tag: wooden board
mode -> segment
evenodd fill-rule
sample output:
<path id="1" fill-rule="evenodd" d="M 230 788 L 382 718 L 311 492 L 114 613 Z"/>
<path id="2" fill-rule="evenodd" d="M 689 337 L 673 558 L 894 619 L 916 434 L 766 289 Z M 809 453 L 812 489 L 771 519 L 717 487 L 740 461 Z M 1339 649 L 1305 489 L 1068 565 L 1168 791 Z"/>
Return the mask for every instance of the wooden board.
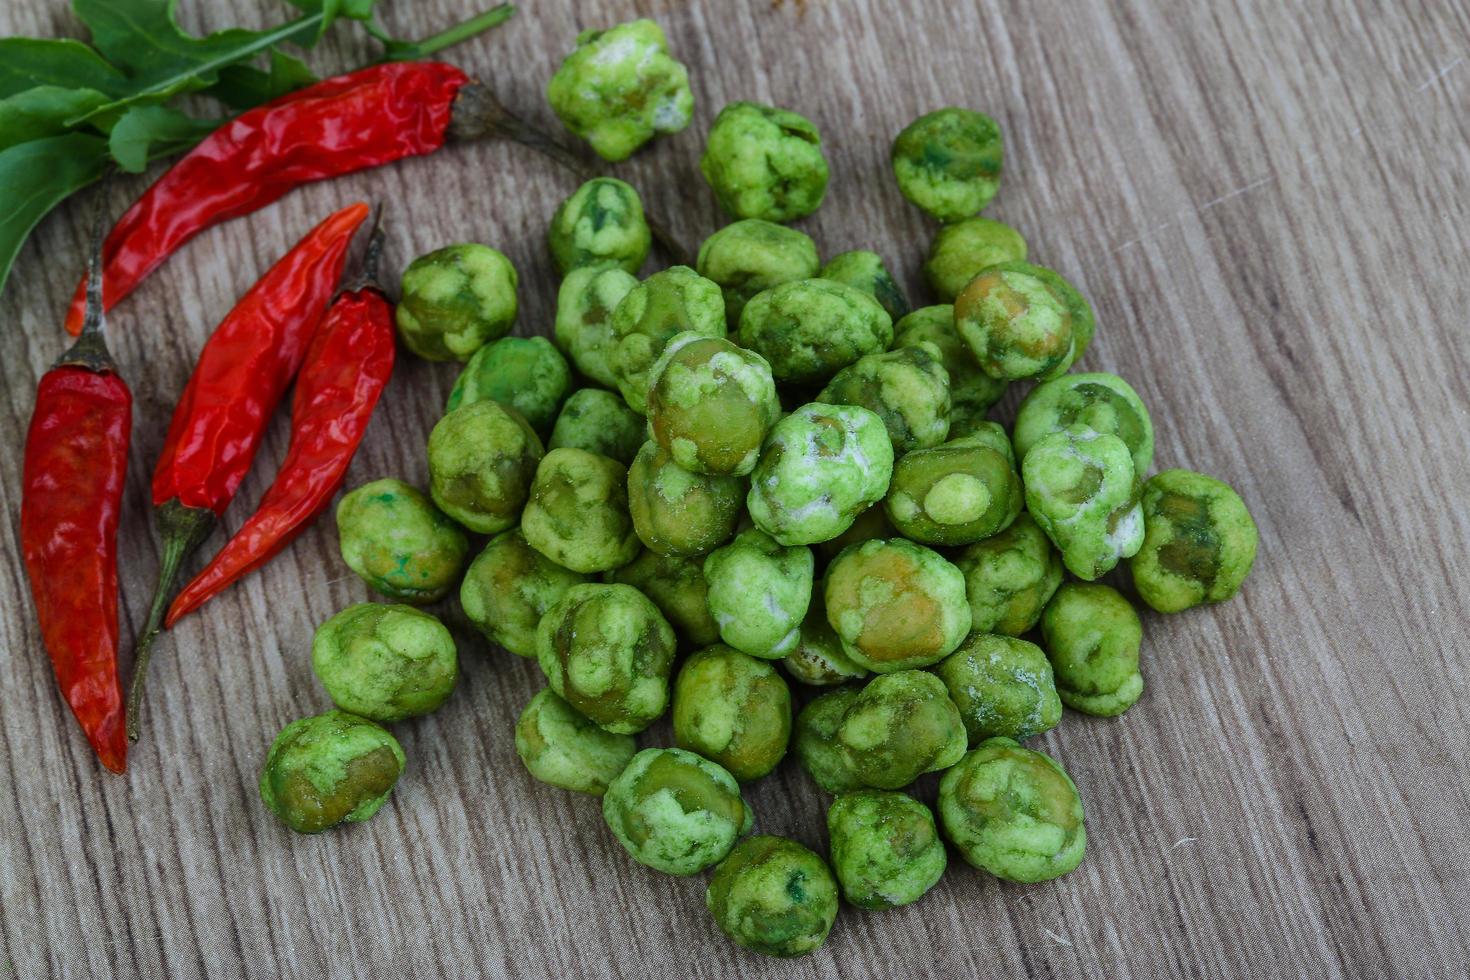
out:
<path id="1" fill-rule="evenodd" d="M 125 779 L 102 772 L 62 706 L 40 647 L 18 558 L 0 565 L 0 977 L 746 976 L 1461 977 L 1470 937 L 1466 671 L 1470 461 L 1467 94 L 1470 12 L 1462 2 L 1059 3 L 843 0 L 572 3 L 541 0 L 500 31 L 451 53 L 537 122 L 554 123 L 540 93 L 579 28 L 656 15 L 693 73 L 699 108 L 694 127 L 618 168 L 689 242 L 722 222 L 696 167 L 704 130 L 727 99 L 769 100 L 808 113 L 824 132 L 833 172 L 828 203 L 802 226 L 826 251 L 877 248 L 922 298 L 918 268 L 933 227 L 900 196 L 885 167 L 889 139 L 917 113 L 952 102 L 994 113 L 1008 134 L 1007 177 L 992 214 L 1024 230 L 1036 258 L 1079 282 L 1098 309 L 1099 331 L 1085 366 L 1117 371 L 1136 384 L 1158 423 L 1157 462 L 1213 472 L 1238 487 L 1261 525 L 1261 558 L 1241 597 L 1221 607 L 1146 619 L 1146 696 L 1120 721 L 1068 717 L 1038 743 L 1065 763 L 1087 800 L 1090 853 L 1079 871 L 1049 885 L 1008 886 L 958 864 L 919 905 L 881 914 L 845 909 L 824 950 L 795 964 L 764 962 L 727 944 L 703 908 L 703 880 L 662 877 L 629 861 L 603 827 L 597 803 L 532 782 L 512 751 L 512 721 L 539 684 L 538 670 L 461 632 L 463 687 L 436 716 L 396 727 L 412 764 L 389 806 L 369 824 L 309 839 L 287 833 L 259 804 L 255 779 L 269 740 L 285 722 L 328 706 L 306 657 L 313 626 L 368 591 L 340 562 L 331 521 L 320 523 L 271 566 L 177 628 L 154 665 L 144 740 Z M 126 630 L 139 624 L 157 560 L 146 487 L 175 397 L 206 334 L 242 290 L 323 213 L 353 198 L 387 202 L 390 269 L 451 240 L 478 239 L 506 250 L 523 274 L 521 333 L 546 332 L 555 296 L 542 231 L 571 182 L 519 148 L 482 144 L 297 192 L 254 217 L 202 234 L 116 312 L 111 340 L 138 399 L 123 551 Z M 84 256 L 85 197 L 46 220 L 21 256 L 0 306 L 4 331 L 0 548 L 15 557 L 20 447 L 37 377 L 64 346 L 58 321 Z M 455 370 L 404 358 L 350 477 L 425 479 L 423 445 Z M 824 847 L 823 798 L 791 762 L 749 791 L 761 828 Z M 63 0 L 25 0 L 0 6 L 0 32 L 33 35 L 76 33 Z M 287 10 L 250 0 L 184 3 L 190 28 L 267 23 Z M 429 33 L 470 3 L 386 3 L 399 34 Z M 278 423 L 225 525 L 236 528 L 262 492 L 287 441 Z M 323 68 L 351 62 L 345 30 L 318 57 Z M 110 188 L 117 211 L 145 185 L 133 177 Z"/>

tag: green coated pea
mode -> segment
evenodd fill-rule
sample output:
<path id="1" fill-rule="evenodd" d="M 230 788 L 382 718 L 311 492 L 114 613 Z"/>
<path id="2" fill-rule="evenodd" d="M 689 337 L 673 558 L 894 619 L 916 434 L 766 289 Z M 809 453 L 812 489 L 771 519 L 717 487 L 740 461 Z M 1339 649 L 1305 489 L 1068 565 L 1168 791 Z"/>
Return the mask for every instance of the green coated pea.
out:
<path id="1" fill-rule="evenodd" d="M 1001 455 L 1013 469 L 1017 469 L 1017 455 L 1011 440 L 1004 426 L 997 422 L 987 420 L 977 422 L 966 435 L 951 437 L 950 445 L 980 446 L 988 447 Z"/>
<path id="2" fill-rule="evenodd" d="M 880 303 L 895 323 L 908 314 L 911 308 L 903 292 L 886 267 L 881 256 L 874 252 L 866 250 L 851 250 L 831 257 L 821 269 L 819 277 L 844 283 L 870 295 Z"/>
<path id="3" fill-rule="evenodd" d="M 985 741 L 963 757 L 940 781 L 938 810 L 943 831 L 968 863 L 1005 880 L 1027 883 L 1051 880 L 1076 868 L 1084 856 L 1086 843 L 1083 808 L 1077 789 L 1063 768 L 1048 755 L 1021 747 L 1015 740 L 999 736 Z"/>
<path id="4" fill-rule="evenodd" d="M 573 393 L 564 404 L 547 443 L 547 449 L 576 448 L 613 459 L 625 465 L 630 464 L 645 440 L 645 420 L 630 409 L 621 397 L 611 392 L 593 388 L 584 388 Z"/>
<path id="5" fill-rule="evenodd" d="M 1146 474 L 1152 462 L 1154 443 L 1153 427 L 1148 411 L 1132 387 L 1116 375 L 1105 373 L 1066 374 L 1037 386 L 1028 394 L 1019 407 L 1014 430 L 1015 451 L 1023 457 L 1035 443 L 1048 434 L 1079 424 L 1118 437 L 1129 447 L 1136 475 Z"/>
<path id="6" fill-rule="evenodd" d="M 893 447 L 882 419 L 870 411 L 857 406 L 809 404 L 780 420 L 771 430 L 752 478 L 746 504 L 754 524 L 785 545 L 810 544 L 832 539 L 847 530 L 859 514 L 886 495 L 893 468 Z"/>
<path id="7" fill-rule="evenodd" d="M 832 867 L 841 886 L 844 899 L 864 909 L 885 909 L 910 904 L 918 900 L 940 880 L 947 865 L 947 856 L 930 809 L 906 793 L 866 789 L 837 796 L 827 813 Z"/>
<path id="8" fill-rule="evenodd" d="M 375 814 L 386 801 L 405 766 L 405 757 L 396 739 L 382 727 L 369 720 L 344 711 L 334 710 L 287 724 L 272 743 L 258 784 L 262 800 L 290 829 L 300 833 L 317 833 L 343 823 L 365 821 Z"/>
<path id="9" fill-rule="evenodd" d="M 545 452 L 540 439 L 521 414 L 494 401 L 479 401 L 459 407 L 442 418 L 432 429 L 428 442 L 428 455 L 431 497 L 440 509 L 472 531 L 493 534 L 514 526 L 530 492 L 532 479 Z"/>
<path id="10" fill-rule="evenodd" d="M 675 744 L 721 765 L 741 782 L 756 780 L 773 770 L 785 755 L 792 730 L 792 706 L 790 690 L 773 665 L 723 645 L 713 645 L 691 656 L 680 669 L 674 685 L 672 719 Z"/>
<path id="11" fill-rule="evenodd" d="M 578 712 L 550 688 L 545 688 L 536 695 L 521 713 L 515 728 L 515 745 L 518 756 L 534 778 L 562 789 L 601 796 L 612 782 L 626 767 L 637 751 L 634 736 L 606 731 Z"/>
<path id="12" fill-rule="evenodd" d="M 1023 493 L 1019 477 L 1006 457 L 990 447 L 960 440 L 929 449 L 918 449 L 898 460 L 884 505 L 890 521 L 905 537 L 924 544 L 955 546 L 972 544 L 1007 528 L 1022 511 Z"/>
<path id="13" fill-rule="evenodd" d="M 559 273 L 564 276 L 573 269 L 585 267 L 615 267 L 636 275 L 651 247 L 651 234 L 640 198 L 635 189 L 625 182 L 611 177 L 596 177 L 585 182 L 557 208 L 548 230 L 548 246 Z"/>
<path id="14" fill-rule="evenodd" d="M 391 722 L 432 713 L 451 695 L 459 675 L 457 648 L 451 634 L 437 618 L 412 606 L 360 603 L 351 606 L 327 620 L 316 630 L 312 645 L 312 669 L 338 708 L 374 721 Z"/>
<path id="15" fill-rule="evenodd" d="M 486 638 L 520 657 L 535 657 L 535 630 L 543 614 L 573 586 L 588 581 L 586 576 L 560 566 L 530 546 L 521 528 L 514 528 L 492 538 L 469 566 L 460 587 L 460 602 L 467 618 Z"/>
<path id="16" fill-rule="evenodd" d="M 346 564 L 374 590 L 391 599 L 418 605 L 438 601 L 455 585 L 466 560 L 469 544 L 463 530 L 433 504 L 420 490 L 394 479 L 382 479 L 365 484 L 344 495 L 337 508 L 336 517 L 341 553 Z"/>
<path id="17" fill-rule="evenodd" d="M 1027 243 L 1020 233 L 1010 226 L 988 218 L 974 217 L 941 226 L 935 236 L 923 267 L 924 276 L 942 301 L 951 304 L 964 288 L 983 270 L 997 264 L 1026 261 L 1028 251 Z"/>
<path id="18" fill-rule="evenodd" d="M 891 163 L 901 191 L 913 203 L 938 220 L 948 222 L 974 215 L 984 208 L 998 191 L 1003 163 L 1003 138 L 998 124 L 986 114 L 957 107 L 948 107 L 921 116 L 899 134 L 892 147 Z"/>
<path id="19" fill-rule="evenodd" d="M 552 689 L 575 709 L 609 732 L 634 735 L 663 715 L 668 703 L 669 681 L 675 645 L 674 633 L 652 602 L 629 585 L 588 583 L 572 586 L 541 620 L 537 628 L 536 649 L 538 662 Z"/>
<path id="20" fill-rule="evenodd" d="M 936 552 L 901 538 L 869 541 L 848 547 L 829 567 L 825 581 L 824 596 L 829 622 L 842 640 L 844 652 L 856 663 L 879 674 L 934 664 L 952 652 L 969 632 L 971 620 L 962 572 Z"/>
<path id="21" fill-rule="evenodd" d="M 1059 277 L 1048 276 L 1038 267 L 1022 262 L 1010 262 L 988 267 L 971 280 L 954 300 L 956 328 L 974 354 L 983 370 L 992 377 L 1005 380 L 1044 379 L 1062 374 L 1078 356 L 1079 320 L 1069 293 L 1058 288 Z"/>
<path id="22" fill-rule="evenodd" d="M 1045 436 L 1031 447 L 1023 459 L 1022 474 L 1028 511 L 1061 552 L 1066 568 L 1081 579 L 1092 581 L 1139 551 L 1144 539 L 1144 518 L 1139 503 L 1139 487 L 1128 446 L 1116 436 L 1097 432 L 1084 426 L 1075 426 Z"/>
<path id="23" fill-rule="evenodd" d="M 903 670 L 876 676 L 866 684 L 848 704 L 834 738 L 847 755 L 854 775 L 864 786 L 880 789 L 901 789 L 924 773 L 942 770 L 954 765 L 965 753 L 967 742 L 963 719 L 939 678 L 923 670 Z"/>
<path id="24" fill-rule="evenodd" d="M 519 412 L 539 435 L 549 431 L 563 402 L 571 388 L 571 373 L 565 358 L 546 338 L 538 336 L 529 338 L 507 337 L 487 344 L 472 356 L 452 387 L 444 409 L 448 413 L 463 405 L 485 400 L 494 401 Z"/>
<path id="25" fill-rule="evenodd" d="M 708 337 L 724 337 L 727 331 L 722 294 L 719 287 L 686 266 L 674 266 L 649 277 L 631 289 L 615 309 L 611 318 L 612 342 L 607 362 L 629 407 L 645 415 L 651 371 L 669 341 L 680 333 L 689 332 Z"/>
<path id="26" fill-rule="evenodd" d="M 809 548 L 800 545 L 784 546 L 759 529 L 750 529 L 738 534 L 731 543 L 712 552 L 704 562 L 704 575 L 708 585 L 708 605 L 725 644 L 762 659 L 781 659 L 793 650 L 799 640 L 800 626 L 807 612 L 813 584 L 814 558 Z"/>
<path id="27" fill-rule="evenodd" d="M 1203 603 L 1221 602 L 1235 595 L 1253 565 L 1258 545 L 1258 530 L 1245 504 L 1229 485 L 1206 475 L 1181 469 L 1169 469 L 1154 476 L 1143 486 L 1142 511 L 1145 530 L 1142 546 L 1130 563 L 1134 583 L 1144 601 L 1159 612 L 1178 612 Z"/>
<path id="28" fill-rule="evenodd" d="M 931 344 L 939 350 L 940 360 L 948 376 L 950 403 L 948 435 L 952 439 L 969 434 L 982 423 L 991 407 L 1004 395 L 1009 385 L 1007 381 L 992 378 L 981 369 L 974 355 L 955 328 L 953 307 L 948 304 L 921 308 L 909 314 L 896 324 L 894 346 L 900 348 Z"/>
<path id="29" fill-rule="evenodd" d="M 880 502 L 869 507 L 858 515 L 847 529 L 837 536 L 813 546 L 819 561 L 823 566 L 827 565 L 849 546 L 871 540 L 898 537 L 898 531 L 888 519 L 885 509 Z"/>
<path id="30" fill-rule="evenodd" d="M 614 343 L 611 322 L 614 309 L 639 282 L 635 277 L 619 268 L 586 267 L 572 270 L 563 280 L 558 293 L 554 331 L 556 342 L 581 373 L 601 385 L 617 388 L 617 378 L 611 367 L 611 353 Z"/>
<path id="31" fill-rule="evenodd" d="M 848 708 L 857 699 L 858 689 L 844 686 L 814 699 L 798 714 L 793 735 L 793 749 L 803 768 L 824 791 L 836 794 L 862 788 L 863 784 L 856 772 L 850 753 L 838 739 L 837 735 Z"/>
<path id="32" fill-rule="evenodd" d="M 1045 607 L 1063 580 L 1064 572 L 1062 560 L 1049 539 L 1028 513 L 1022 512 L 1008 528 L 996 535 L 968 546 L 953 557 L 953 561 L 965 576 L 967 596 L 972 614 L 972 631 L 1019 637 L 1036 626 Z"/>
<path id="33" fill-rule="evenodd" d="M 817 277 L 820 265 L 817 247 L 811 237 L 798 230 L 760 219 L 746 219 L 726 225 L 707 238 L 700 247 L 696 264 L 698 273 L 721 286 L 729 329 L 733 332 L 738 329 L 740 317 L 747 302 L 758 293 L 785 282 Z"/>
<path id="34" fill-rule="evenodd" d="M 739 784 L 723 766 L 678 748 L 650 748 L 639 752 L 609 786 L 603 800 L 604 821 L 631 856 L 641 864 L 672 875 L 693 875 L 721 861 L 753 824 L 753 813 L 740 795 Z"/>
<path id="35" fill-rule="evenodd" d="M 1117 716 L 1136 703 L 1143 691 L 1143 680 L 1138 663 L 1143 630 L 1137 613 L 1125 597 L 1107 585 L 1069 582 L 1061 587 L 1046 608 L 1041 624 L 1046 650 L 1054 670 L 1058 692 L 1067 707 L 1091 715 L 1106 717 Z"/>
<path id="36" fill-rule="evenodd" d="M 793 679 L 803 684 L 822 687 L 840 684 L 867 676 L 869 672 L 857 664 L 843 651 L 841 641 L 827 619 L 823 589 L 820 583 L 814 587 L 806 616 L 801 624 L 797 645 L 783 660 L 784 666 Z"/>
<path id="37" fill-rule="evenodd" d="M 551 80 L 547 95 L 552 109 L 570 131 L 586 140 L 601 157 L 612 162 L 623 160 L 657 135 L 677 132 L 687 127 L 693 114 L 693 99 L 685 66 L 670 55 L 663 29 L 653 20 L 639 19 L 605 30 L 586 30 L 578 36 L 576 49 L 566 57 Z"/>
<path id="38" fill-rule="evenodd" d="M 1038 646 L 1024 640 L 1000 635 L 973 633 L 957 650 L 938 665 L 935 672 L 945 685 L 963 719 L 971 745 L 997 735 L 1022 740 L 1054 728 L 1061 718 L 1062 705 L 1047 656 Z"/>
<path id="39" fill-rule="evenodd" d="M 692 473 L 676 465 L 671 455 L 655 442 L 648 441 L 628 469 L 628 499 L 635 532 L 647 548 L 665 555 L 693 556 L 706 553 L 731 538 L 742 508 L 745 487 L 743 478 L 729 476 L 715 476 Z"/>
<path id="40" fill-rule="evenodd" d="M 897 457 L 911 450 L 936 446 L 944 442 L 949 430 L 950 397 L 948 375 L 942 363 L 940 350 L 932 345 L 920 344 L 867 355 L 838 372 L 816 398 L 822 403 L 860 406 L 874 412 L 884 422 Z"/>
<path id="41" fill-rule="evenodd" d="M 605 574 L 606 580 L 633 586 L 647 596 L 667 619 L 686 648 L 703 648 L 719 641 L 719 630 L 708 608 L 708 586 L 702 570 L 704 558 L 698 557 L 666 556 L 645 548 L 633 562 Z"/>
<path id="42" fill-rule="evenodd" d="M 792 840 L 761 834 L 740 842 L 713 873 L 706 894 L 706 904 L 722 931 L 738 945 L 764 955 L 787 958 L 807 955 L 822 946 L 838 914 L 838 889 L 831 872 L 820 856 Z"/>
<path id="43" fill-rule="evenodd" d="M 692 472 L 715 475 L 746 476 L 754 469 L 767 432 L 780 416 L 780 406 L 769 365 L 756 353 L 744 350 L 725 339 L 684 332 L 671 339 L 650 374 L 651 384 L 647 401 L 649 427 L 654 439 L 670 454 L 677 465 Z"/>
<path id="44" fill-rule="evenodd" d="M 802 384 L 822 382 L 864 355 L 887 350 L 893 338 L 892 318 L 872 296 L 845 284 L 821 278 L 786 281 L 752 297 L 741 313 L 737 343 L 760 354 L 769 364 L 777 382 Z"/>
<path id="45" fill-rule="evenodd" d="M 821 138 L 815 126 L 804 117 L 786 109 L 745 101 L 728 103 L 714 120 L 699 167 L 723 209 L 736 218 L 786 222 L 814 213 L 824 198 L 829 176 L 828 166 L 821 150 Z"/>
<path id="46" fill-rule="evenodd" d="M 403 342 L 413 353 L 433 361 L 467 360 L 479 347 L 508 333 L 517 317 L 518 274 L 504 254 L 482 244 L 466 243 L 444 247 L 413 260 L 403 273 L 400 298 L 396 310 L 396 323 Z"/>
<path id="47" fill-rule="evenodd" d="M 547 453 L 539 464 L 521 520 L 527 543 L 560 566 L 582 573 L 609 571 L 632 561 L 641 547 L 629 510 L 626 467 L 614 460 L 579 449 L 559 448 Z"/>

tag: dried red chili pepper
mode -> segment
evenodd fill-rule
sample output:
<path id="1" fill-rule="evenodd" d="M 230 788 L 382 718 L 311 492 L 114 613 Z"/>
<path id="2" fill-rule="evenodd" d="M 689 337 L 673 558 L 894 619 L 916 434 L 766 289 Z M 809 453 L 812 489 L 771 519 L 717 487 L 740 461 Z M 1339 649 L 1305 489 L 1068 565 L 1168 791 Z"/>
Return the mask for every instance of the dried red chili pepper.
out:
<path id="1" fill-rule="evenodd" d="M 122 217 L 107 239 L 104 253 L 107 309 L 129 294 L 148 274 L 197 233 L 220 222 L 254 212 L 297 186 L 436 151 L 449 139 L 505 138 L 533 147 L 586 180 L 597 172 L 560 144 L 508 112 L 483 85 L 475 84 L 459 68 L 439 62 L 401 62 L 379 65 L 323 81 L 241 114 L 210 135 L 163 174 Z M 656 238 L 677 264 L 688 264 L 688 253 L 655 221 L 649 220 Z M 81 327 L 85 285 L 79 284 L 65 323 L 74 335 Z"/>
<path id="2" fill-rule="evenodd" d="M 88 289 L 84 329 L 79 339 L 41 379 L 24 450 L 20 541 L 44 642 L 63 695 L 104 766 L 116 773 L 126 770 L 123 700 L 117 667 L 118 639 L 118 594 L 116 540 L 131 430 L 132 396 L 107 350 L 104 333 L 101 285 Z M 89 282 L 101 283 L 105 277 L 98 275 L 104 224 L 98 217 L 89 264 Z"/>
<path id="3" fill-rule="evenodd" d="M 201 572 L 179 594 L 168 610 L 165 628 L 268 561 L 306 528 L 328 505 L 341 485 L 381 394 L 390 377 L 395 358 L 393 308 L 376 280 L 376 265 L 382 242 L 381 229 L 374 229 L 359 285 L 336 296 L 315 334 L 294 388 L 290 447 L 273 484 L 261 500 L 257 510 Z"/>
<path id="4" fill-rule="evenodd" d="M 200 544 L 233 497 L 250 466 L 264 429 L 301 365 L 306 349 L 339 281 L 350 240 L 369 212 L 367 204 L 355 203 L 333 214 L 308 233 L 247 292 L 208 339 L 175 411 L 153 478 L 152 494 L 162 551 L 158 581 L 145 626 L 139 634 L 127 702 L 128 738 L 138 739 L 137 717 L 152 647 L 183 559 Z"/>

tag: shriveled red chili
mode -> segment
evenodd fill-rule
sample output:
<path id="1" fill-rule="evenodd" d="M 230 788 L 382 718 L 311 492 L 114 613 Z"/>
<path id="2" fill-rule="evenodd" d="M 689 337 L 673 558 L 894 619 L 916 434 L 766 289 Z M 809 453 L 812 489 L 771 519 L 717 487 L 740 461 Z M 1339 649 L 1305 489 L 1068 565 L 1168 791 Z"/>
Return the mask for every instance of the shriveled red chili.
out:
<path id="1" fill-rule="evenodd" d="M 128 737 L 137 740 L 139 707 L 152 647 L 184 558 L 198 546 L 230 502 L 250 466 L 266 426 L 296 373 L 339 281 L 352 237 L 370 211 L 366 204 L 356 203 L 333 214 L 313 229 L 260 279 L 236 305 L 208 339 L 176 409 L 153 477 L 152 494 L 162 551 L 158 580 L 146 623 L 139 635 L 127 703 Z"/>
<path id="2" fill-rule="evenodd" d="M 381 230 L 375 230 L 367 252 L 361 284 L 335 297 L 313 339 L 294 387 L 291 444 L 274 482 L 253 514 L 213 559 L 179 594 L 168 610 L 166 628 L 266 562 L 286 546 L 326 508 L 343 481 L 380 396 L 389 380 L 395 359 L 395 335 L 392 306 L 376 280 L 376 264 L 381 245 Z"/>
<path id="3" fill-rule="evenodd" d="M 22 479 L 21 546 L 45 646 L 64 697 L 104 766 L 121 774 L 126 768 L 123 698 L 118 672 L 118 591 L 116 541 L 131 430 L 132 395 L 125 381 L 119 376 L 103 337 L 102 291 L 99 285 L 88 289 L 84 329 L 79 339 L 41 379 L 26 440 Z M 89 282 L 98 283 L 103 225 L 99 220 L 92 245 Z"/>

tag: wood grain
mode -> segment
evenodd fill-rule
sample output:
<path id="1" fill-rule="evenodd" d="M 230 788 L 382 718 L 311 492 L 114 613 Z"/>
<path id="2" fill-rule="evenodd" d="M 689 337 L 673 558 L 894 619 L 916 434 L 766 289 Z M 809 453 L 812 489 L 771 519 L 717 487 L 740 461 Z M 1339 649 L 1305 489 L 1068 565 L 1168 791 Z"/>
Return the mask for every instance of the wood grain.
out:
<path id="1" fill-rule="evenodd" d="M 368 592 L 341 564 L 330 520 L 320 523 L 271 566 L 175 629 L 154 666 L 146 738 L 124 779 L 101 771 L 56 694 L 17 559 L 0 567 L 0 977 L 1018 977 L 1463 977 L 1470 932 L 1468 624 L 1470 342 L 1470 139 L 1470 9 L 1463 4 L 1234 0 L 1209 4 L 826 1 L 539 3 L 494 34 L 452 52 L 518 108 L 551 125 L 541 88 L 578 28 L 655 15 L 692 71 L 699 107 L 694 127 L 618 168 L 690 243 L 722 223 L 695 166 L 709 119 L 730 98 L 769 100 L 810 114 L 825 135 L 833 172 L 828 204 L 802 225 L 827 253 L 858 246 L 880 250 L 920 298 L 918 268 L 932 230 L 886 174 L 887 141 L 916 113 L 950 102 L 986 109 L 1008 134 L 1006 183 L 991 213 L 1023 229 L 1037 258 L 1079 281 L 1098 309 L 1099 331 L 1086 366 L 1120 372 L 1138 387 L 1159 425 L 1157 463 L 1207 470 L 1238 486 L 1262 527 L 1261 558 L 1241 597 L 1220 607 L 1146 619 L 1146 696 L 1120 721 L 1068 717 L 1039 743 L 1067 765 L 1087 800 L 1090 854 L 1078 872 L 1043 886 L 1009 886 L 957 865 L 921 904 L 881 914 L 845 909 L 825 949 L 799 963 L 766 963 L 724 942 L 702 906 L 703 881 L 666 878 L 629 862 L 602 825 L 597 802 L 535 784 L 515 760 L 510 726 L 539 683 L 536 666 L 487 647 L 462 628 L 464 685 L 442 712 L 396 729 L 412 763 L 390 806 L 368 824 L 310 839 L 289 834 L 261 808 L 254 785 L 267 742 L 286 721 L 328 706 L 305 656 L 314 624 Z M 390 268 L 445 242 L 476 238 L 506 250 L 523 274 L 521 332 L 548 332 L 555 291 L 542 230 L 569 182 L 518 148 L 484 144 L 307 189 L 250 218 L 202 234 L 116 312 L 112 340 L 138 402 L 123 550 L 126 629 L 139 624 L 158 556 L 147 516 L 147 482 L 172 405 L 203 339 L 239 293 L 322 214 L 354 197 L 388 202 Z M 17 472 L 36 379 L 65 344 L 58 323 L 83 258 L 85 198 L 47 219 L 21 256 L 4 297 L 0 549 L 16 557 Z M 350 476 L 425 479 L 423 445 L 454 372 L 405 357 Z M 823 799 L 791 762 L 749 792 L 762 828 L 824 847 Z M 77 33 L 63 0 L 19 0 L 0 6 L 0 32 L 32 35 Z M 285 11 L 250 0 L 194 0 L 182 13 L 192 29 L 267 22 Z M 429 33 L 468 3 L 385 3 L 398 34 Z M 266 486 L 287 438 L 278 424 L 225 524 L 236 528 Z M 352 60 L 342 31 L 317 56 L 324 69 Z M 136 177 L 110 188 L 117 211 L 145 185 Z"/>

